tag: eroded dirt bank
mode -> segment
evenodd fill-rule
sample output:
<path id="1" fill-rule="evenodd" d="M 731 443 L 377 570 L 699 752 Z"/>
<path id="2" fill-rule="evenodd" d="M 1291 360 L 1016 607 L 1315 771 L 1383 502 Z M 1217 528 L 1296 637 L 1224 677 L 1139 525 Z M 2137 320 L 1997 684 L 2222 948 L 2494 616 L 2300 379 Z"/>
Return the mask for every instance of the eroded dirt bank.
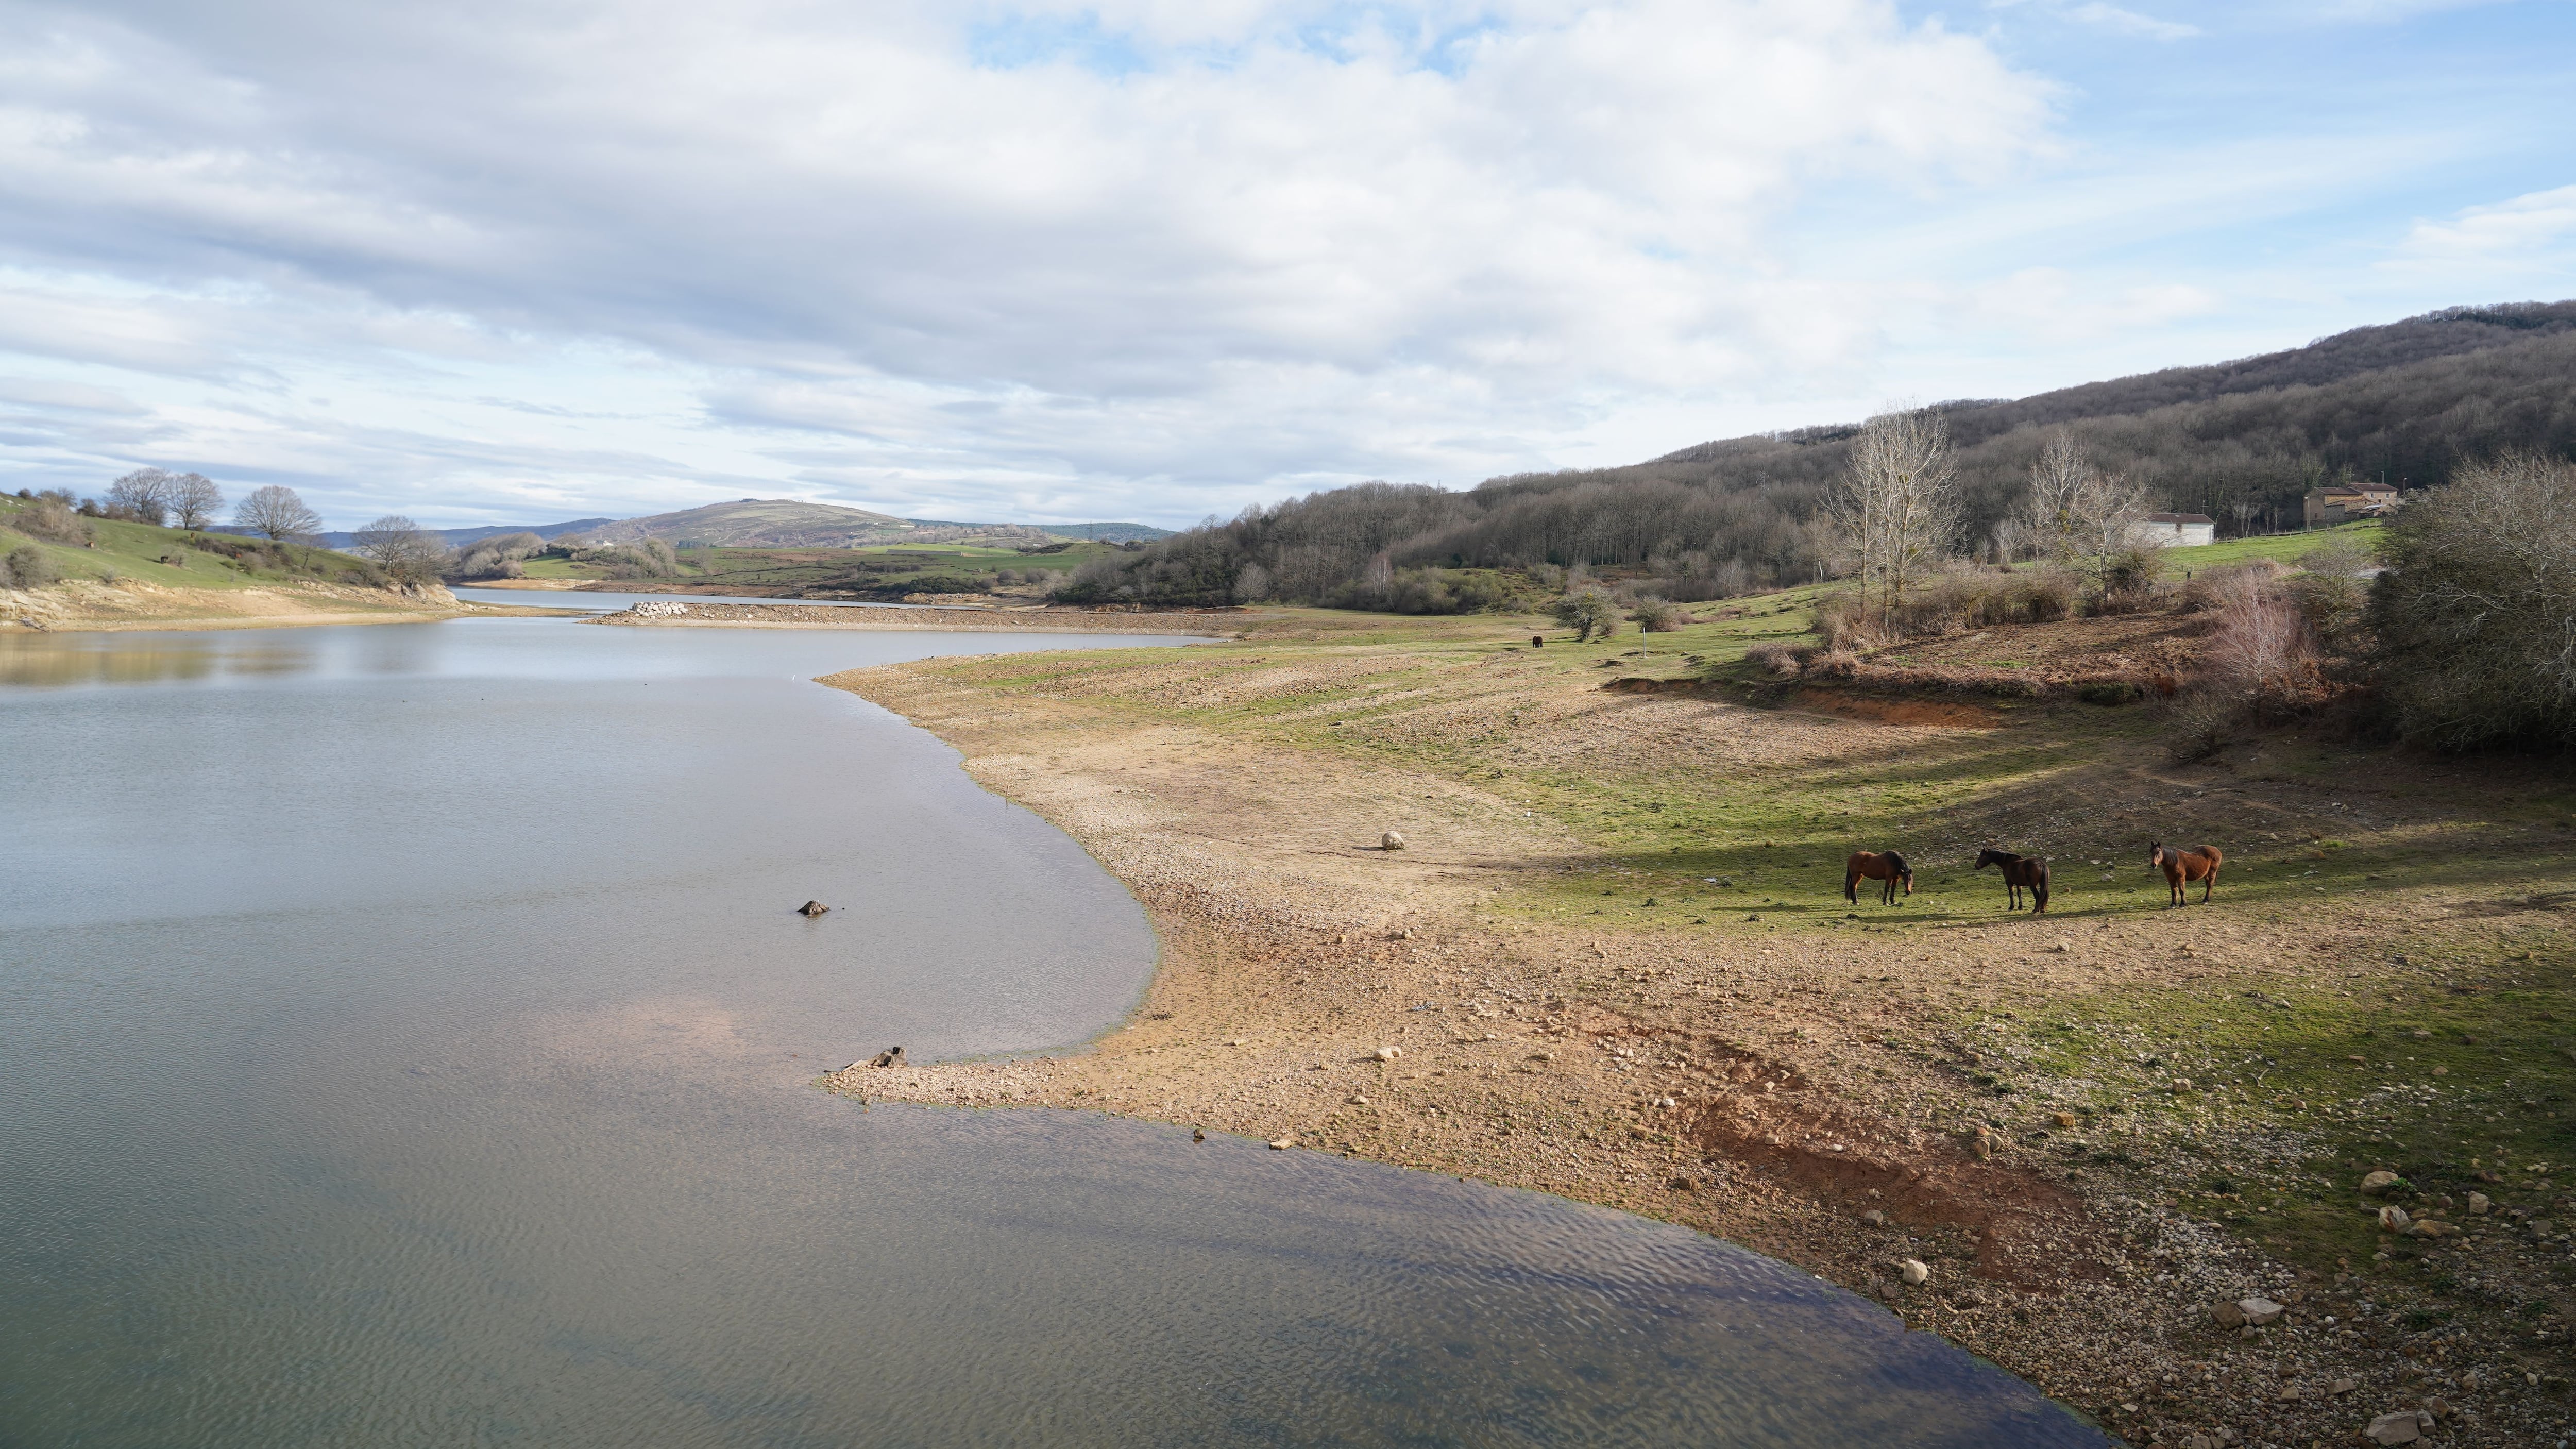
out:
<path id="1" fill-rule="evenodd" d="M 1795 1262 L 2005 1365 L 2140 1442 L 2346 1442 L 2375 1415 L 2422 1406 L 2466 1442 L 2511 1442 L 2560 1422 L 2556 1363 L 2494 1351 L 2474 1365 L 2387 1322 L 2363 1263 L 2295 1265 L 2180 1192 L 2226 1164 L 2307 1151 L 2300 1129 L 2205 1082 L 2177 1087 L 2151 1055 L 2051 1077 L 2011 1043 L 2043 1013 L 2101 990 L 2230 992 L 2248 976 L 2323 995 L 2371 973 L 2365 963 L 2320 957 L 2320 930 L 2363 932 L 2402 902 L 2383 896 L 2241 911 L 2065 910 L 2053 920 L 2003 917 L 1970 880 L 1978 904 L 1898 929 L 1904 909 L 1840 900 L 1838 864 L 1812 845 L 1744 840 L 1777 883 L 1653 875 L 1649 860 L 1566 823 L 1486 762 L 1524 760 L 1596 776 L 1798 781 L 1830 770 L 1998 748 L 1998 726 L 1908 725 L 1609 689 L 1565 657 L 1488 646 L 1421 657 L 1362 642 L 1254 642 L 1149 659 L 926 661 L 831 677 L 959 747 L 976 779 L 1061 826 L 1138 894 L 1164 942 L 1163 966 L 1134 1019 L 1085 1052 L 1031 1060 L 845 1069 L 825 1082 L 851 1096 L 976 1107 L 1027 1104 L 1097 1109 L 1546 1191 L 1687 1224 Z M 2120 756 L 2067 766 L 2047 795 L 2001 786 L 1976 814 L 1928 815 L 1912 829 L 1945 861 L 1992 831 L 2284 835 L 2330 803 L 2302 791 L 2233 793 Z M 2283 1304 L 2280 1320 L 2252 1330 L 2213 1322 L 2210 1306 L 2251 1296 Z M 2542 1278 L 2564 1248 L 2516 1238 L 2493 1268 Z"/>

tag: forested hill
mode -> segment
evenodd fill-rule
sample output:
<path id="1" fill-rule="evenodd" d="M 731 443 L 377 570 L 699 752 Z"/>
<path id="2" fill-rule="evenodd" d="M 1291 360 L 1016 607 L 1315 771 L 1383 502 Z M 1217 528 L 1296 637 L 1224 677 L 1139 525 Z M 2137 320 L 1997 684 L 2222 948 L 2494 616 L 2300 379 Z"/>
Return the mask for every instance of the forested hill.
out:
<path id="1" fill-rule="evenodd" d="M 2231 534 L 2295 518 L 2301 494 L 2333 478 L 2380 478 L 2412 488 L 2442 483 L 2461 462 L 2515 449 L 2576 457 L 2576 301 L 2452 309 L 2335 335 L 2291 351 L 2088 384 L 2022 399 L 1938 403 L 1955 442 L 1972 546 L 2011 510 L 2039 450 L 2058 427 L 2070 429 L 2098 466 L 2136 476 L 2172 509 L 2209 513 Z M 1194 530 L 1079 575 L 1068 597 L 1206 603 L 1244 596 L 1243 570 L 1263 597 L 1432 609 L 1473 606 L 1478 582 L 1432 571 L 1576 566 L 1651 571 L 1666 598 L 1704 598 L 1811 574 L 1817 553 L 1812 521 L 1860 426 L 1849 423 L 1710 442 L 1621 468 L 1499 477 L 1466 492 L 1374 483 L 1287 501 L 1212 529 Z"/>

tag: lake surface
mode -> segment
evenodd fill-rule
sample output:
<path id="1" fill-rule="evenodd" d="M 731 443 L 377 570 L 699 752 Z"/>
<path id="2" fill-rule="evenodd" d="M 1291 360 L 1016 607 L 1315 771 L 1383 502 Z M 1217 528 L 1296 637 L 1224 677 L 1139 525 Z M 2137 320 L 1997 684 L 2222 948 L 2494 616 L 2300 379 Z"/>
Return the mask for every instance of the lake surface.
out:
<path id="1" fill-rule="evenodd" d="M 932 653 L 1133 646 L 1102 636 L 622 630 L 540 618 L 331 629 L 0 637 L 0 1409 L 0 1446 L 648 1446 L 1493 1444 L 2056 1445 L 2104 1441 L 2020 1383 L 1795 1270 L 1682 1230 L 1547 1197 L 1091 1114 L 861 1106 L 815 1089 L 816 1074 L 895 1042 L 922 1058 L 1073 1044 L 1116 1023 L 1148 981 L 1155 946 L 1137 905 L 1064 836 L 975 788 L 939 742 L 813 676 Z"/>

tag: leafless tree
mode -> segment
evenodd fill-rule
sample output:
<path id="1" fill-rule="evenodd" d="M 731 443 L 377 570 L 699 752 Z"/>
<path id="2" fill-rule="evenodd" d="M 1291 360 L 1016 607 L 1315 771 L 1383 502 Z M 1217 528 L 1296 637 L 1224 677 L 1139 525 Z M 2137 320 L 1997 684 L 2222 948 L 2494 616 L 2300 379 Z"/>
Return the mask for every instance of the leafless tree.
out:
<path id="1" fill-rule="evenodd" d="M 223 494 L 214 482 L 200 474 L 192 472 L 170 477 L 169 506 L 180 528 L 200 530 L 207 526 L 224 504 Z"/>
<path id="2" fill-rule="evenodd" d="M 438 539 L 406 516 L 386 515 L 371 522 L 355 533 L 355 549 L 400 583 L 413 584 L 436 580 L 446 562 L 446 550 Z"/>
<path id="3" fill-rule="evenodd" d="M 2124 555 L 2135 555 L 2159 548 L 2163 540 L 2145 525 L 2154 502 L 2146 489 L 2125 475 L 2104 472 L 2093 466 L 2068 429 L 2054 433 L 2031 468 L 2028 489 L 2017 515 L 2021 534 L 2041 555 L 2080 574 L 2096 595 L 2107 588 Z"/>
<path id="4" fill-rule="evenodd" d="M 1911 589 L 1947 555 L 1959 530 L 1960 516 L 1952 457 L 1941 415 L 1926 409 L 1887 412 L 1870 420 L 1852 446 L 1848 467 L 1828 505 L 1841 555 L 1857 575 L 1863 598 L 1874 598 L 1882 620 L 1895 612 Z"/>
<path id="5" fill-rule="evenodd" d="M 273 540 L 303 541 L 321 532 L 323 519 L 305 504 L 294 490 L 278 485 L 265 485 L 246 496 L 235 510 L 236 523 Z"/>
<path id="6" fill-rule="evenodd" d="M 172 504 L 173 478 L 158 467 L 145 467 L 121 476 L 110 485 L 106 497 L 109 506 L 139 521 L 158 526 L 164 523 Z"/>

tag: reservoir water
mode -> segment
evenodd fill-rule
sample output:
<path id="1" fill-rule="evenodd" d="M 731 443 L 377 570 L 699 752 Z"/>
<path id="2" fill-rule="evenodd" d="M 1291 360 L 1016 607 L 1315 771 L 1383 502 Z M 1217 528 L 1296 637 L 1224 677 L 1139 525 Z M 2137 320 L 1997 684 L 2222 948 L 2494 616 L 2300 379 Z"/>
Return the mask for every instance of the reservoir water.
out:
<path id="1" fill-rule="evenodd" d="M 468 619 L 435 624 L 223 633 L 0 635 L 0 1446 L 686 1446 L 1540 1444 L 2071 1446 L 2105 1441 L 2023 1384 L 1794 1269 L 1683 1230 L 1547 1197 L 1086 1113 L 863 1107 L 814 1088 L 817 1073 L 897 1042 L 917 1058 L 1067 1047 L 1115 1024 L 1149 979 L 1155 944 L 1136 904 L 1064 836 L 973 786 L 939 742 L 813 676 L 907 657 L 1152 643 L 1096 637 L 614 629 L 555 619 Z"/>

